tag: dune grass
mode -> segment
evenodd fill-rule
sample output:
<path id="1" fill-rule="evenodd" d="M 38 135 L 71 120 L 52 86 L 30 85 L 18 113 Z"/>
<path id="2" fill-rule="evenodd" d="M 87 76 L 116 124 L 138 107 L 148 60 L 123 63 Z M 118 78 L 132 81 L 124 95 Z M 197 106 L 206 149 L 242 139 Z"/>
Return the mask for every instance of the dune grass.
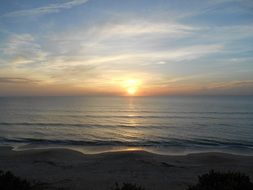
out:
<path id="1" fill-rule="evenodd" d="M 10 171 L 4 172 L 0 170 L 0 190 L 43 190 L 44 188 L 42 183 L 36 182 L 35 181 L 31 182 L 27 180 L 16 176 L 12 173 Z"/>
<path id="2" fill-rule="evenodd" d="M 115 185 L 111 190 L 145 190 L 143 187 L 139 186 L 135 185 L 137 184 L 127 183 L 123 183 L 121 187 L 117 182 Z"/>
<path id="3" fill-rule="evenodd" d="M 191 186 L 186 190 L 253 190 L 253 183 L 250 182 L 250 180 L 249 176 L 239 172 L 219 172 L 212 170 L 205 174 L 204 174 L 198 177 L 198 181 L 196 185 Z"/>
<path id="4" fill-rule="evenodd" d="M 32 186 L 30 182 L 24 179 L 22 179 L 13 175 L 12 173 L 8 171 L 6 172 L 0 171 L 0 189 L 7 190 L 31 190 L 32 188 Z"/>
<path id="5" fill-rule="evenodd" d="M 253 190 L 253 183 L 250 182 L 250 177 L 245 174 L 238 172 L 220 172 L 212 170 L 198 177 L 198 182 L 194 185 L 190 186 L 185 190 Z M 45 188 L 42 183 L 35 182 L 31 182 L 25 179 L 23 179 L 14 175 L 8 171 L 6 172 L 0 171 L 0 190 L 44 190 Z M 120 186 L 117 182 L 110 190 L 144 190 L 146 189 L 135 184 L 129 183 L 124 183 Z"/>

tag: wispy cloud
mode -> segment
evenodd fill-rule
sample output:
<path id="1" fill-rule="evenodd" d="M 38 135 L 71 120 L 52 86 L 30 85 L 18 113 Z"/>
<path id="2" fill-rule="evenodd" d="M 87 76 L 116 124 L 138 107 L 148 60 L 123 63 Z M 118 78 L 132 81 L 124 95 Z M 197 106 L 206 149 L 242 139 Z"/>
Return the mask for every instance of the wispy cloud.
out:
<path id="1" fill-rule="evenodd" d="M 165 41 L 170 39 L 174 40 L 186 37 L 199 30 L 200 28 L 173 22 L 154 22 L 142 20 L 135 20 L 137 21 L 115 23 L 113 22 L 100 25 L 94 25 L 88 28 L 78 28 L 72 31 L 65 31 L 51 35 L 46 38 L 48 46 L 52 49 L 52 53 L 54 53 L 54 59 L 57 60 L 56 56 L 60 54 L 61 62 L 70 61 L 74 64 L 78 64 L 81 62 L 88 64 L 113 63 L 126 60 L 134 63 L 141 60 L 153 59 L 156 61 L 163 61 L 161 59 L 177 60 L 192 59 L 211 53 L 217 52 L 223 48 L 221 45 L 214 44 L 206 45 L 201 44 L 197 45 L 187 45 L 182 48 L 178 47 L 177 48 L 169 47 L 164 45 Z"/>
<path id="2" fill-rule="evenodd" d="M 134 19 L 136 20 L 127 21 L 121 20 L 115 21 L 109 20 L 105 23 L 94 23 L 88 27 L 86 26 L 81 26 L 77 28 L 70 30 L 61 31 L 55 34 L 49 34 L 50 41 L 58 43 L 62 43 L 70 45 L 72 41 L 75 45 L 79 44 L 83 46 L 84 44 L 93 45 L 96 43 L 103 43 L 110 42 L 115 44 L 115 42 L 122 43 L 126 44 L 134 40 L 138 42 L 145 42 L 142 40 L 158 40 L 162 38 L 171 39 L 176 39 L 188 36 L 202 30 L 198 27 L 171 21 L 170 22 L 160 21 L 155 22 L 147 19 Z M 93 37 L 96 36 L 96 38 Z"/>
<path id="3" fill-rule="evenodd" d="M 173 22 L 157 22 L 157 23 L 145 21 L 137 20 L 135 21 L 124 23 L 110 23 L 105 25 L 100 29 L 104 32 L 102 33 L 105 37 L 110 36 L 108 37 L 115 36 L 131 36 L 148 35 L 152 35 L 170 34 L 174 36 L 174 37 L 178 36 L 182 36 L 198 30 L 198 28 Z"/>
<path id="4" fill-rule="evenodd" d="M 248 38 L 252 38 L 253 36 L 253 24 L 248 24 L 246 25 L 239 25 L 225 26 L 207 27 L 202 30 L 199 36 L 202 40 L 206 39 L 214 41 L 222 41 L 223 43 Z"/>
<path id="5" fill-rule="evenodd" d="M 137 64 L 139 65 L 158 64 L 158 65 L 162 63 L 165 64 L 172 62 L 185 61 L 193 60 L 216 53 L 220 52 L 224 47 L 218 44 L 212 44 L 208 45 L 198 45 L 181 48 L 165 50 L 166 51 L 155 51 L 143 50 L 139 52 L 136 49 L 136 52 L 119 52 L 121 53 L 106 52 L 108 53 L 103 55 L 99 55 L 93 56 L 85 55 L 82 50 L 76 53 L 76 57 L 75 55 L 69 56 L 58 56 L 56 53 L 51 61 L 50 66 L 51 67 L 55 66 L 60 67 L 66 67 L 82 65 L 94 65 L 92 66 L 101 65 L 105 67 L 114 67 L 119 64 L 119 65 L 128 64 L 128 66 Z"/>
<path id="6" fill-rule="evenodd" d="M 237 87 L 250 86 L 252 87 L 253 85 L 253 80 L 240 80 L 242 81 L 238 81 L 222 82 L 214 83 L 208 86 L 207 89 L 229 89 Z"/>
<path id="7" fill-rule="evenodd" d="M 0 83 L 11 83 L 15 84 L 26 83 L 36 83 L 40 82 L 38 80 L 34 80 L 26 78 L 14 77 L 0 77 Z"/>
<path id="8" fill-rule="evenodd" d="M 11 35 L 6 42 L 5 46 L 1 49 L 3 49 L 3 53 L 8 57 L 8 59 L 11 63 L 20 64 L 33 63 L 37 62 L 37 63 L 44 60 L 47 54 L 47 53 L 42 50 L 40 45 L 36 43 L 36 42 L 33 36 L 29 34 L 20 34 L 18 35 Z"/>
<path id="9" fill-rule="evenodd" d="M 26 16 L 39 15 L 44 14 L 55 13 L 65 9 L 69 9 L 73 7 L 81 5 L 87 2 L 89 0 L 73 0 L 68 2 L 62 3 L 57 3 L 31 9 L 22 10 L 10 12 L 2 16 L 7 17 L 15 17 Z"/>

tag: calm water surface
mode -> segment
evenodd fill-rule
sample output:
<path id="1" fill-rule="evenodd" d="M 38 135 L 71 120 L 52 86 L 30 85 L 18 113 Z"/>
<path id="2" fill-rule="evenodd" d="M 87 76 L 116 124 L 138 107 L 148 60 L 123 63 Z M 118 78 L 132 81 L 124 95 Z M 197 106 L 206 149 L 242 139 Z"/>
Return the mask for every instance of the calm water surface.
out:
<path id="1" fill-rule="evenodd" d="M 80 150 L 86 153 L 94 153 L 106 151 L 128 149 L 141 149 L 163 154 L 185 154 L 193 152 L 218 151 L 253 155 L 253 97 L 248 96 L 242 97 L 226 97 L 221 97 L 42 97 L 0 98 L 0 144 L 5 145 L 11 145 L 20 149 L 54 147 L 66 147 Z"/>

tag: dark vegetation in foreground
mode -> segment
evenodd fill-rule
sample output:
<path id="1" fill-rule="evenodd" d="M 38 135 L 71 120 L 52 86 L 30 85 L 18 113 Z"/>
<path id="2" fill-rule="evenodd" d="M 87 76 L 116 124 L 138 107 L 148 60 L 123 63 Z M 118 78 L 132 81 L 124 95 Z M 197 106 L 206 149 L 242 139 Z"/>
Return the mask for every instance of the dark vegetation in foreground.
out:
<path id="1" fill-rule="evenodd" d="M 43 190 L 43 185 L 40 183 L 33 181 L 35 182 L 29 182 L 28 180 L 17 177 L 10 172 L 9 171 L 5 172 L 4 172 L 0 170 L 0 190 Z"/>
<path id="2" fill-rule="evenodd" d="M 217 172 L 212 170 L 208 173 L 200 176 L 199 175 L 197 184 L 191 186 L 186 189 L 188 190 L 253 190 L 253 183 L 250 182 L 249 176 L 239 172 Z M 5 172 L 0 171 L 0 190 L 41 190 L 45 189 L 42 183 L 34 182 L 30 182 L 24 179 L 17 177 L 10 172 L 9 171 Z M 120 186 L 117 182 L 114 187 L 111 188 L 111 190 L 146 190 L 142 187 L 134 184 L 128 183 L 124 183 Z"/>
<path id="3" fill-rule="evenodd" d="M 124 184 L 120 187 L 117 182 L 114 187 L 113 186 L 112 190 L 145 190 L 143 187 L 139 186 L 135 185 L 137 184 L 126 183 L 122 183 Z"/>
<path id="4" fill-rule="evenodd" d="M 198 183 L 195 185 L 191 186 L 186 190 L 253 190 L 253 183 L 250 182 L 250 180 L 249 176 L 239 172 L 225 172 L 227 173 L 217 172 L 216 172 L 212 170 L 208 172 L 210 173 L 204 174 L 198 177 Z"/>

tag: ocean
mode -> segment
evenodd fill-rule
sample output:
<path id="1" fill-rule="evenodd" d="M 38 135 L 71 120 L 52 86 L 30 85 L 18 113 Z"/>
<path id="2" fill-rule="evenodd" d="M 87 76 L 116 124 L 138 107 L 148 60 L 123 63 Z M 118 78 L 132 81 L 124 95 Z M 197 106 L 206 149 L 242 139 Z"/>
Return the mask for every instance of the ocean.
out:
<path id="1" fill-rule="evenodd" d="M 38 148 L 71 148 L 89 154 L 111 151 L 128 150 L 144 150 L 155 153 L 179 155 L 200 152 L 222 152 L 240 154 L 253 155 L 253 96 L 171 96 L 167 97 L 0 97 L 0 145 L 8 145 L 13 146 L 16 150 L 20 150 Z"/>

